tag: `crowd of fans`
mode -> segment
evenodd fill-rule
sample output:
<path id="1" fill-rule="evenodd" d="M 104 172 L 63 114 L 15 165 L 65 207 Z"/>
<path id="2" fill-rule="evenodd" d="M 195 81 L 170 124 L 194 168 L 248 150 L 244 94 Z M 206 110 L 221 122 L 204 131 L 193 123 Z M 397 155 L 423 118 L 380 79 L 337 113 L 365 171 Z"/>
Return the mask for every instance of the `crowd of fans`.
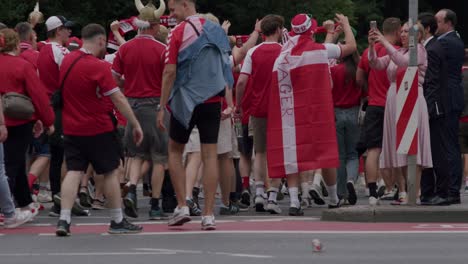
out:
<path id="1" fill-rule="evenodd" d="M 82 28 L 80 38 L 70 36 L 73 23 L 62 16 L 51 16 L 46 20 L 47 40 L 38 42 L 34 27 L 40 21 L 37 9 L 30 19 L 11 28 L 0 23 L 0 72 L 3 112 L 0 116 L 0 196 L 1 219 L 5 228 L 13 228 L 30 221 L 44 208 L 42 204 L 53 203 L 48 215 L 58 217 L 57 236 L 70 236 L 71 215 L 87 216 L 91 210 L 109 209 L 110 219 L 109 233 L 116 234 L 141 232 L 142 227 L 131 223 L 126 219 L 140 217 L 136 187 L 143 181 L 143 195 L 150 197 L 149 220 L 168 220 L 169 226 L 178 226 L 190 221 L 192 216 L 201 216 L 202 230 L 214 230 L 216 196 L 220 195 L 219 215 L 235 215 L 254 206 L 256 212 L 282 213 L 278 201 L 289 195 L 289 216 L 301 216 L 311 204 L 325 205 L 327 195 L 330 210 L 358 202 L 357 184 L 361 178 L 365 180 L 371 207 L 379 205 L 381 200 L 391 200 L 393 205 L 407 205 L 407 155 L 399 154 L 396 145 L 397 123 L 400 112 L 397 101 L 400 83 L 409 65 L 410 32 L 411 26 L 417 27 L 417 94 L 412 126 L 417 128 L 417 157 L 418 205 L 447 205 L 460 203 L 463 175 L 468 180 L 468 166 L 462 163 L 462 154 L 468 153 L 468 111 L 464 108 L 468 85 L 462 74 L 468 62 L 463 42 L 455 30 L 457 16 L 452 10 L 444 9 L 435 14 L 420 13 L 417 23 L 402 22 L 397 18 L 386 18 L 380 28 L 372 22 L 368 36 L 369 47 L 360 55 L 357 50 L 355 30 L 351 27 L 347 17 L 340 14 L 320 26 L 311 14 L 297 14 L 288 27 L 281 15 L 268 15 L 256 22 L 250 36 L 229 36 L 230 21 L 221 22 L 212 14 L 197 14 L 194 0 L 168 0 L 168 10 L 178 24 L 171 28 L 160 24 L 167 4 L 161 0 L 159 7 L 136 0 L 137 17 L 111 23 L 109 38 L 103 25 L 90 24 Z M 322 44 L 315 39 L 320 33 L 326 37 Z M 138 34 L 131 39 L 125 34 L 135 30 Z M 202 192 L 204 201 L 200 207 Z"/>

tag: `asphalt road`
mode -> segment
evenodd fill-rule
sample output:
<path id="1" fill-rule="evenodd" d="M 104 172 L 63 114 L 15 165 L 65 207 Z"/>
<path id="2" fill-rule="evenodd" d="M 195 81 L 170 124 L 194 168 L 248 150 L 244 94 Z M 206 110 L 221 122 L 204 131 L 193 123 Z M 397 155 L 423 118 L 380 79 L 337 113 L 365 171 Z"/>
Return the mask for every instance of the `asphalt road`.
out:
<path id="1" fill-rule="evenodd" d="M 152 222 L 147 220 L 148 199 L 143 199 L 140 203 L 140 218 L 132 220 L 144 226 L 144 232 L 136 235 L 111 236 L 106 233 L 109 219 L 106 211 L 93 211 L 90 217 L 74 217 L 72 221 L 72 237 L 58 238 L 54 236 L 56 218 L 47 217 L 47 211 L 43 211 L 32 223 L 14 230 L 0 230 L 0 264 L 51 263 L 69 264 L 104 263 L 122 264 L 137 263 L 219 263 L 223 264 L 272 263 L 397 263 L 449 264 L 456 263 L 468 263 L 468 224 L 384 223 L 343 223 L 323 222 L 318 218 L 325 207 L 316 206 L 307 210 L 304 217 L 287 217 L 288 199 L 281 202 L 283 214 L 279 216 L 249 212 L 244 212 L 237 216 L 217 217 L 218 230 L 213 232 L 200 231 L 200 218 L 194 218 L 193 222 L 180 228 L 169 228 L 165 222 Z M 313 252 L 312 240 L 319 238 L 325 249 L 319 253 Z M 361 198 L 359 204 L 366 204 L 366 198 Z"/>
<path id="2" fill-rule="evenodd" d="M 35 263 L 39 264 L 60 263 L 67 264 L 104 263 L 124 264 L 131 263 L 188 263 L 192 264 L 221 263 L 225 264 L 244 263 L 373 263 L 420 263 L 429 264 L 452 263 L 467 263 L 468 257 L 467 246 L 468 234 L 302 234 L 298 233 L 280 234 L 234 234 L 210 233 L 178 234 L 168 235 L 110 236 L 82 235 L 66 238 L 60 238 L 41 236 L 17 236 L 0 238 L 0 263 L 11 264 Z M 322 241 L 325 249 L 317 254 L 312 250 L 311 241 L 316 238 Z"/>

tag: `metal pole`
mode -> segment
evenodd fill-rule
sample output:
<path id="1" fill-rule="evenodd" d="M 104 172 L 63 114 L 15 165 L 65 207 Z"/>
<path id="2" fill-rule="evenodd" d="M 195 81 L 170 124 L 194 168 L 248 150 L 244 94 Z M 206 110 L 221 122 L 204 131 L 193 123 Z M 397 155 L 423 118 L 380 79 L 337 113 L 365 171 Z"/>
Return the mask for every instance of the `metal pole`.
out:
<path id="1" fill-rule="evenodd" d="M 410 54 L 409 67 L 418 67 L 417 54 L 418 35 L 417 28 L 414 24 L 417 22 L 418 12 L 418 0 L 409 0 L 409 25 L 410 29 L 409 36 L 409 52 Z M 407 181 L 408 195 L 408 205 L 416 205 L 417 198 L 416 187 L 421 184 L 417 180 L 417 172 L 417 165 L 416 163 L 417 159 L 415 155 L 408 155 L 408 177 Z"/>

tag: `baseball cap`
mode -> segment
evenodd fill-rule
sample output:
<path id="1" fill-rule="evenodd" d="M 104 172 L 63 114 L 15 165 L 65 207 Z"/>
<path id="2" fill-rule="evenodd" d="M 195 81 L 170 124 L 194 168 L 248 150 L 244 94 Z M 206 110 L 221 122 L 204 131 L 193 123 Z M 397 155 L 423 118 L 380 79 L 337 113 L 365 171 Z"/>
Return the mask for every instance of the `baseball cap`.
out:
<path id="1" fill-rule="evenodd" d="M 68 42 L 67 45 L 67 49 L 69 49 L 71 51 L 81 48 L 83 43 L 82 40 L 76 37 L 70 37 Z"/>
<path id="2" fill-rule="evenodd" d="M 306 14 L 298 14 L 292 19 L 291 23 L 292 33 L 295 35 L 310 33 L 314 33 L 318 26 L 318 25 L 317 21 L 310 16 Z"/>
<path id="3" fill-rule="evenodd" d="M 73 27 L 75 22 L 69 21 L 64 17 L 62 16 L 52 16 L 48 18 L 45 23 L 47 28 L 47 31 L 51 31 L 58 28 L 62 26 L 68 28 Z"/>

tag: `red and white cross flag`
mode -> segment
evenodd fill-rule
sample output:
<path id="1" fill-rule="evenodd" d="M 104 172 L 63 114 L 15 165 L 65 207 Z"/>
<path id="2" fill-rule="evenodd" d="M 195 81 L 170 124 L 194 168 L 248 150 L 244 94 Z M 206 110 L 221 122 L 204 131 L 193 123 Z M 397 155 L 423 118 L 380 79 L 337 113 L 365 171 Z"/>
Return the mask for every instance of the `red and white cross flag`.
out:
<path id="1" fill-rule="evenodd" d="M 419 121 L 418 93 L 418 66 L 409 66 L 406 70 L 402 69 L 397 72 L 397 106 L 396 119 L 397 117 L 396 135 L 397 153 L 411 155 L 416 155 L 418 150 L 418 125 Z"/>

